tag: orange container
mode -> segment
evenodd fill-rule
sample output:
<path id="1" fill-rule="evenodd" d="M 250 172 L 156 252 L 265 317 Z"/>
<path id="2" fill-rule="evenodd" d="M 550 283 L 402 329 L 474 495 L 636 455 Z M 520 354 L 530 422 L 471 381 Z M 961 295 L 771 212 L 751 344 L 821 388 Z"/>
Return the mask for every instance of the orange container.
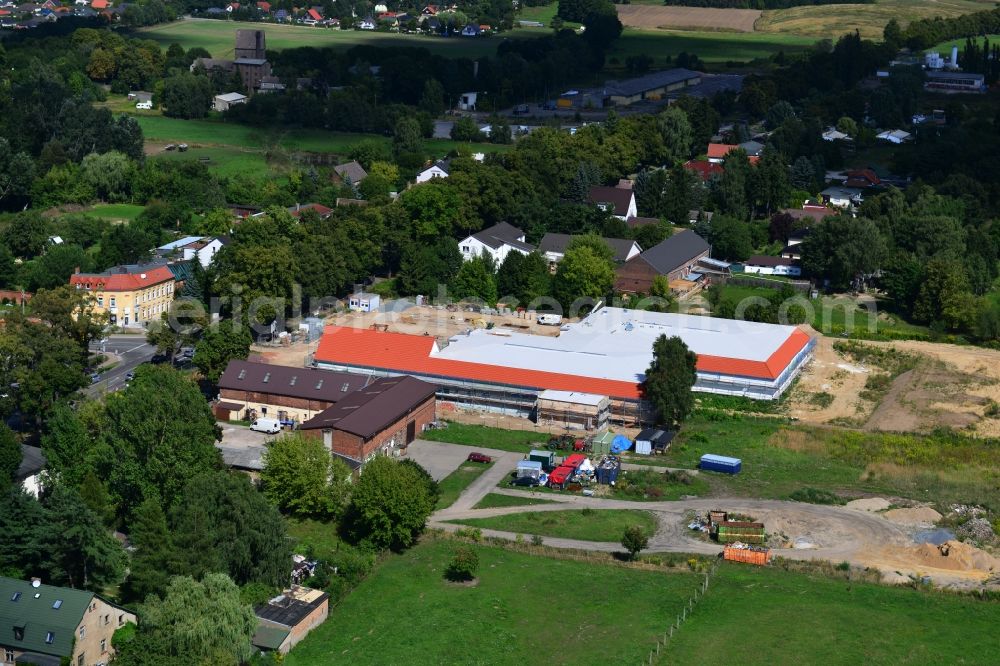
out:
<path id="1" fill-rule="evenodd" d="M 770 550 L 757 550 L 739 549 L 727 547 L 724 550 L 724 559 L 726 560 L 762 566 L 767 565 L 770 559 Z"/>

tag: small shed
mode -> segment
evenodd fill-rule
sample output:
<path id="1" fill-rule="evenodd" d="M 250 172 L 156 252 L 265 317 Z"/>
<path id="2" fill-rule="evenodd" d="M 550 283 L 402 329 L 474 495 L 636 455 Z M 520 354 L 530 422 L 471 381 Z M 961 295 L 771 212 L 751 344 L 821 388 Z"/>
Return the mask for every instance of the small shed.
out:
<path id="1" fill-rule="evenodd" d="M 552 451 L 535 449 L 529 452 L 528 460 L 538 462 L 542 465 L 545 470 L 552 470 L 555 466 L 555 453 Z"/>
<path id="2" fill-rule="evenodd" d="M 615 434 L 610 431 L 606 431 L 596 436 L 591 440 L 591 453 L 596 456 L 605 455 L 609 455 L 611 452 L 611 445 L 615 438 Z"/>
<path id="3" fill-rule="evenodd" d="M 572 426 L 578 426 L 589 430 L 605 428 L 610 416 L 610 399 L 606 396 L 571 391 L 545 390 L 539 394 L 536 405 L 537 421 Z"/>
<path id="4" fill-rule="evenodd" d="M 223 94 L 216 95 L 213 100 L 213 110 L 220 112 L 224 112 L 233 106 L 247 103 L 249 97 L 237 92 L 232 92 Z"/>
<path id="5" fill-rule="evenodd" d="M 516 478 L 524 478 L 528 477 L 538 480 L 543 471 L 542 463 L 534 460 L 522 460 L 517 463 L 516 470 Z"/>
<path id="6" fill-rule="evenodd" d="M 652 453 L 662 453 L 669 449 L 670 445 L 675 433 L 671 431 L 666 431 L 654 428 L 649 428 L 640 432 L 635 441 L 635 451 L 637 454 L 648 455 Z"/>
<path id="7" fill-rule="evenodd" d="M 353 311 L 370 312 L 378 311 L 380 306 L 380 296 L 374 293 L 358 291 L 349 296 L 349 309 Z"/>

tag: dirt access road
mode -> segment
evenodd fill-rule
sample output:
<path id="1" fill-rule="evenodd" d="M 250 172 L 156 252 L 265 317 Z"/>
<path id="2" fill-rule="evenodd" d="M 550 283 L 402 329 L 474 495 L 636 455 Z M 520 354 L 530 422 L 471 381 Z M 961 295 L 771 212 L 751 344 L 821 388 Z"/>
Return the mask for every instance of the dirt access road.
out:
<path id="1" fill-rule="evenodd" d="M 479 448 L 475 450 L 497 457 L 497 463 L 468 487 L 453 505 L 432 515 L 429 522 L 432 527 L 453 531 L 463 527 L 446 521 L 493 517 L 528 512 L 546 512 L 588 508 L 645 510 L 654 514 L 659 525 L 647 548 L 647 552 L 676 552 L 712 555 L 721 552 L 720 545 L 696 538 L 694 533 L 686 528 L 687 517 L 692 512 L 703 515 L 714 508 L 751 515 L 764 523 L 769 534 L 780 534 L 797 547 L 778 550 L 782 557 L 804 560 L 846 561 L 857 566 L 878 568 L 889 580 L 908 580 L 907 576 L 929 576 L 939 585 L 967 588 L 978 586 L 995 573 L 987 568 L 959 567 L 947 559 L 929 556 L 927 548 L 915 545 L 913 535 L 919 526 L 898 524 L 880 513 L 839 506 L 818 505 L 778 500 L 738 498 L 720 498 L 646 502 L 601 498 L 567 494 L 534 492 L 497 486 L 522 455 Z M 551 504 L 478 509 L 472 508 L 488 493 L 550 500 Z M 620 544 L 548 537 L 543 537 L 543 542 L 552 547 L 614 552 L 620 550 Z M 484 529 L 483 534 L 514 540 L 518 533 Z"/>

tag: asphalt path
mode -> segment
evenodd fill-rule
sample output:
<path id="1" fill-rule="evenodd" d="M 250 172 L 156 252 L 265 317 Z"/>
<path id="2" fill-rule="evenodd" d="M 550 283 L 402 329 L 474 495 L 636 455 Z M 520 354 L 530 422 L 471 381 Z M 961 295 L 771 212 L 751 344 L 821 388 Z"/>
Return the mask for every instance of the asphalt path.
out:
<path id="1" fill-rule="evenodd" d="M 126 375 L 140 364 L 150 361 L 156 352 L 156 348 L 145 342 L 145 335 L 134 335 L 121 334 L 109 336 L 103 340 L 94 341 L 89 348 L 92 353 L 114 354 L 119 360 L 118 365 L 101 375 L 99 381 L 87 387 L 82 391 L 87 397 L 92 398 L 122 389 L 127 384 Z"/>

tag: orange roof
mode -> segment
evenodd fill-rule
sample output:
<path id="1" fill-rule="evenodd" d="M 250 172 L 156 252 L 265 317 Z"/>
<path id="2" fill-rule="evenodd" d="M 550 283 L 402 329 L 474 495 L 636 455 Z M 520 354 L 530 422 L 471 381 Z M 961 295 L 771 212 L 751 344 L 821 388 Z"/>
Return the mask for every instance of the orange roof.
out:
<path id="1" fill-rule="evenodd" d="M 467 379 L 512 386 L 582 392 L 633 399 L 641 396 L 641 387 L 638 383 L 446 359 L 430 356 L 435 343 L 435 337 L 385 332 L 337 326 L 327 326 L 314 357 L 318 361 L 369 369 L 376 369 L 440 377 Z M 699 354 L 696 367 L 700 371 L 772 380 L 777 378 L 790 362 L 808 343 L 810 337 L 797 329 L 767 361 L 752 361 Z"/>
<path id="2" fill-rule="evenodd" d="M 91 5 L 92 9 L 106 9 L 108 6 L 108 0 L 92 0 Z"/>
<path id="3" fill-rule="evenodd" d="M 738 145 L 727 144 L 709 143 L 707 149 L 707 157 L 712 158 L 723 158 L 731 151 L 738 149 Z"/>
<path id="4" fill-rule="evenodd" d="M 174 280 L 174 274 L 165 266 L 157 266 L 145 272 L 104 274 L 84 274 L 78 273 L 70 276 L 70 285 L 82 285 L 85 289 L 88 284 L 91 289 L 107 291 L 130 291 Z"/>

